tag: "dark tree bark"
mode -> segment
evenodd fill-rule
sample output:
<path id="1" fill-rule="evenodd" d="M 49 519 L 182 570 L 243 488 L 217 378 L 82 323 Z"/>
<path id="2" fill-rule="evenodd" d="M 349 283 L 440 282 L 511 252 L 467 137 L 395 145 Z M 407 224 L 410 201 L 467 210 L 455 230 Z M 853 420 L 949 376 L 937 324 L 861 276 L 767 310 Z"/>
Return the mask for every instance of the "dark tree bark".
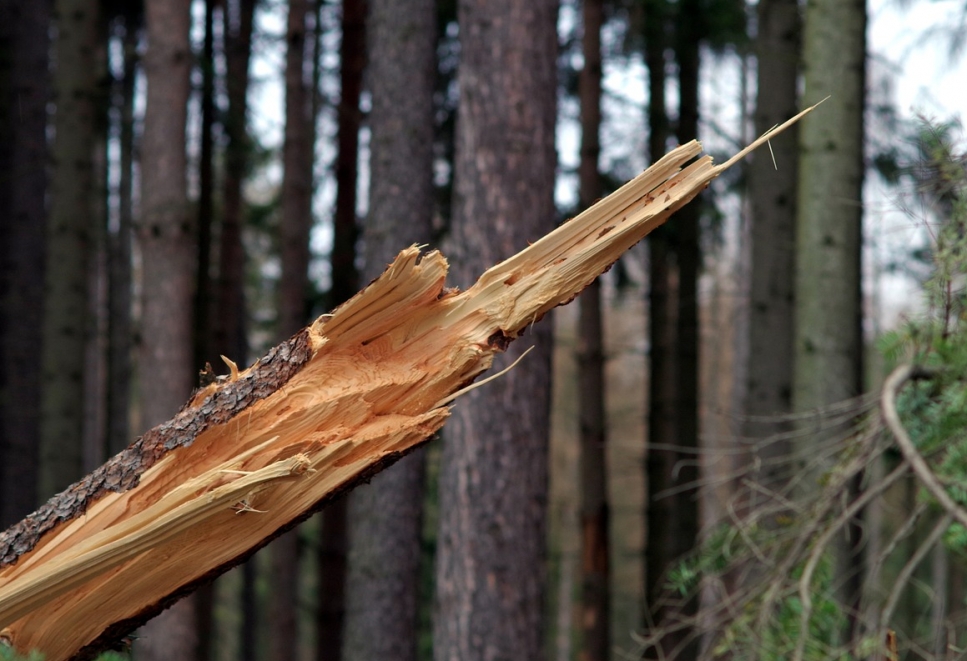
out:
<path id="1" fill-rule="evenodd" d="M 358 281 L 355 265 L 356 245 L 358 234 L 356 206 L 357 202 L 359 135 L 362 117 L 359 105 L 362 88 L 363 71 L 366 64 L 366 0 L 344 0 L 341 22 L 342 40 L 340 50 L 340 99 L 337 109 L 337 142 L 338 150 L 335 169 L 336 195 L 332 257 L 333 280 L 330 301 L 332 308 L 356 294 Z"/>
<path id="2" fill-rule="evenodd" d="M 47 123 L 49 27 L 51 12 L 51 1 L 12 0 L 0 4 L 0 206 L 6 215 L 0 225 L 0 528 L 20 519 L 36 506 L 40 431 L 40 368 L 37 357 L 41 355 L 42 309 L 45 256 L 46 130 Z"/>
<path id="3" fill-rule="evenodd" d="M 228 357 L 240 364 L 247 364 L 248 346 L 245 333 L 245 306 L 244 287 L 245 257 L 242 240 L 242 230 L 244 223 L 244 205 L 242 186 L 246 174 L 251 147 L 247 127 L 247 95 L 249 84 L 249 69 L 254 13 L 256 0 L 234 0 L 226 4 L 223 14 L 226 49 L 226 85 L 228 106 L 224 124 L 225 133 L 228 140 L 225 153 L 225 168 L 222 186 L 223 208 L 219 249 L 219 262 L 214 331 L 215 351 Z"/>
<path id="4" fill-rule="evenodd" d="M 665 574 L 675 562 L 696 546 L 699 527 L 697 487 L 681 489 L 673 496 L 658 496 L 670 488 L 697 484 L 698 470 L 694 452 L 698 447 L 698 316 L 697 283 L 701 265 L 698 204 L 683 209 L 672 232 L 666 232 L 667 244 L 652 244 L 651 356 L 651 399 L 649 414 L 649 444 L 665 446 L 648 448 L 648 508 L 646 562 L 648 626 L 661 635 L 657 647 L 645 653 L 660 658 L 693 658 L 698 650 L 698 640 L 694 638 L 688 620 L 697 613 L 698 599 L 694 594 L 680 600 L 664 589 Z M 681 144 L 697 138 L 698 123 L 699 47 L 703 34 L 701 24 L 702 9 L 698 0 L 681 0 L 674 9 L 674 50 L 678 65 L 679 107 L 676 135 Z M 661 40 L 658 31 L 665 27 L 665 2 L 649 2 L 660 25 L 649 28 L 652 39 Z M 651 56 L 650 73 L 665 65 L 663 52 Z M 652 150 L 662 153 L 656 144 Z"/>
<path id="5" fill-rule="evenodd" d="M 308 301 L 308 267 L 310 254 L 308 239 L 311 227 L 312 172 L 311 168 L 313 147 L 310 141 L 312 126 L 310 118 L 311 102 L 309 86 L 305 71 L 307 36 L 307 23 L 312 4 L 311 0 L 290 0 L 286 38 L 287 47 L 285 77 L 286 100 L 283 162 L 281 241 L 282 272 L 280 285 L 278 333 L 280 337 L 287 337 L 303 326 L 309 316 Z"/>
<path id="6" fill-rule="evenodd" d="M 124 61 L 122 77 L 115 85 L 116 104 L 120 110 L 118 133 L 120 156 L 118 190 L 118 223 L 116 229 L 108 234 L 108 314 L 109 324 L 108 337 L 106 401 L 107 413 L 107 449 L 109 455 L 114 455 L 129 444 L 131 436 L 130 432 L 132 324 L 131 314 L 132 292 L 133 188 L 133 169 L 135 146 L 135 80 L 138 66 L 137 43 L 143 24 L 143 17 L 137 12 L 129 12 L 120 27 Z"/>
<path id="7" fill-rule="evenodd" d="M 194 385 L 192 307 L 196 266 L 194 227 L 187 198 L 185 139 L 189 78 L 192 56 L 189 40 L 190 0 L 147 0 L 145 7 L 148 44 L 144 62 L 147 84 L 147 95 L 142 144 L 141 175 L 142 217 L 138 233 L 143 264 L 140 377 L 142 427 L 149 428 L 162 422 L 177 412 Z M 143 637 L 137 642 L 139 656 L 152 661 L 191 659 L 197 646 L 193 601 L 186 598 L 145 626 Z"/>
<path id="8" fill-rule="evenodd" d="M 355 264 L 358 233 L 356 210 L 357 202 L 359 138 L 362 116 L 359 105 L 366 59 L 366 24 L 367 4 L 365 0 L 344 0 L 341 19 L 340 74 L 340 99 L 337 109 L 337 141 L 338 149 L 335 169 L 336 199 L 333 223 L 334 236 L 330 262 L 332 279 L 329 301 L 333 308 L 349 299 L 356 291 L 359 279 Z M 348 542 L 348 503 L 346 498 L 339 498 L 322 513 L 321 536 L 318 567 L 322 581 L 317 608 L 317 661 L 339 661 L 343 648 L 343 634 L 346 605 L 346 589 Z"/>
<path id="9" fill-rule="evenodd" d="M 782 432 L 788 427 L 779 422 L 763 422 L 762 417 L 791 413 L 792 409 L 794 327 L 793 323 L 795 278 L 796 193 L 798 162 L 797 127 L 770 141 L 776 165 L 767 153 L 756 154 L 749 164 L 749 196 L 752 214 L 750 231 L 751 253 L 749 339 L 745 415 L 758 417 L 758 421 L 749 420 L 744 424 L 743 435 L 752 438 L 765 438 Z M 801 30 L 799 3 L 795 0 L 760 0 L 757 10 L 757 101 L 754 122 L 756 135 L 760 135 L 797 112 L 799 59 Z M 759 458 L 764 466 L 759 478 L 766 488 L 781 486 L 781 478 L 771 460 L 789 454 L 789 443 L 778 441 L 768 444 Z"/>
<path id="10" fill-rule="evenodd" d="M 596 280 L 581 294 L 578 349 L 580 400 L 579 407 L 581 503 L 581 648 L 579 658 L 583 661 L 606 661 L 610 656 L 610 607 L 609 523 L 606 441 L 605 388 L 604 372 L 605 364 L 600 280 Z M 583 0 L 583 46 L 584 64 L 579 80 L 582 134 L 579 170 L 581 208 L 588 208 L 603 194 L 599 170 L 602 72 L 601 39 L 603 8 L 601 0 Z"/>
<path id="11" fill-rule="evenodd" d="M 311 206 L 313 185 L 312 159 L 314 138 L 311 91 L 306 72 L 307 47 L 312 43 L 308 25 L 313 5 L 312 0 L 290 0 L 286 36 L 287 47 L 285 76 L 286 108 L 283 165 L 281 240 L 282 272 L 279 303 L 279 339 L 289 337 L 305 324 L 309 315 L 309 240 L 312 222 Z M 293 530 L 279 538 L 271 547 L 271 591 L 269 599 L 269 657 L 271 661 L 288 661 L 295 657 L 298 642 L 297 605 L 300 555 L 298 530 Z"/>
<path id="12" fill-rule="evenodd" d="M 242 230 L 244 222 L 244 205 L 242 188 L 250 152 L 249 136 L 247 129 L 247 97 L 254 12 L 256 0 L 233 0 L 225 4 L 222 14 L 224 25 L 223 33 L 225 42 L 227 108 L 223 125 L 228 142 L 225 148 L 225 162 L 222 190 L 223 209 L 219 242 L 219 265 L 215 301 L 216 313 L 213 326 L 215 352 L 228 357 L 240 364 L 248 364 L 248 344 L 245 331 L 246 306 L 244 292 L 245 256 L 242 240 Z M 242 661 L 255 661 L 257 649 L 258 614 L 256 589 L 257 569 L 254 559 L 245 563 L 242 573 L 240 645 Z"/>
<path id="13" fill-rule="evenodd" d="M 673 444 L 681 448 L 674 452 L 673 461 L 666 466 L 669 487 L 690 486 L 667 498 L 671 516 L 661 542 L 669 544 L 666 559 L 671 563 L 676 562 L 698 546 L 700 521 L 698 487 L 699 469 L 695 458 L 699 445 L 699 347 L 698 280 L 702 264 L 699 223 L 701 200 L 683 209 L 676 227 L 678 234 L 676 249 L 678 280 L 677 314 L 674 337 L 676 353 L 675 397 L 676 439 Z M 698 138 L 700 44 L 704 36 L 702 3 L 698 0 L 680 0 L 677 7 L 675 52 L 678 61 L 679 105 L 677 135 L 680 145 Z M 693 635 L 693 626 L 684 626 L 662 641 L 664 649 L 683 659 L 696 658 L 701 641 Z M 692 594 L 664 614 L 663 621 L 672 626 L 676 619 L 687 620 L 696 616 L 698 611 L 698 594 Z"/>
<path id="14" fill-rule="evenodd" d="M 212 272 L 215 184 L 214 149 L 215 105 L 215 4 L 221 0 L 204 0 L 204 36 L 200 56 L 197 61 L 202 81 L 199 100 L 201 109 L 198 172 L 197 229 L 197 265 L 194 304 L 194 365 L 204 366 L 207 361 L 215 365 L 217 356 L 213 352 L 212 305 L 214 282 Z"/>
<path id="15" fill-rule="evenodd" d="M 440 528 L 437 556 L 434 655 L 437 660 L 513 658 L 543 659 L 543 625 L 551 334 L 548 324 L 533 326 L 534 352 L 502 380 L 500 388 L 474 390 L 454 413 L 443 452 L 440 489 Z M 455 187 L 453 229 L 456 282 L 467 286 L 486 263 L 501 261 L 550 228 L 554 220 L 553 185 L 556 161 L 554 145 L 556 96 L 556 1 L 465 0 L 458 5 L 461 44 L 459 77 L 460 109 L 456 137 Z"/>
<path id="16" fill-rule="evenodd" d="M 96 142 L 98 65 L 96 54 L 100 37 L 98 3 L 87 0 L 57 0 L 54 4 L 54 18 L 57 28 L 54 77 L 55 135 L 52 146 L 51 203 L 47 229 L 48 260 L 45 279 L 42 369 L 40 496 L 45 500 L 83 475 L 82 448 L 84 405 L 85 345 L 88 337 L 89 302 L 88 277 L 94 249 L 96 180 L 93 161 Z"/>
<path id="17" fill-rule="evenodd" d="M 672 335 L 676 313 L 669 307 L 676 298 L 671 276 L 673 262 L 670 246 L 670 228 L 661 227 L 649 236 L 649 289 L 648 312 L 649 353 L 648 446 L 671 444 L 675 437 L 674 392 L 674 347 Z M 667 46 L 668 12 L 665 0 L 648 0 L 645 6 L 644 30 L 645 58 L 649 79 L 649 157 L 653 163 L 663 155 L 670 131 L 666 108 L 666 70 L 665 53 Z M 644 561 L 646 629 L 652 624 L 651 610 L 660 600 L 664 570 L 667 560 L 660 536 L 672 514 L 668 509 L 668 501 L 652 499 L 651 495 L 660 491 L 665 483 L 669 458 L 665 452 L 649 447 L 646 458 L 648 494 L 646 502 L 646 537 Z"/>
<path id="18" fill-rule="evenodd" d="M 215 197 L 214 130 L 216 121 L 215 112 L 215 10 L 218 0 L 204 0 L 204 35 L 201 56 L 198 60 L 202 81 L 200 93 L 201 120 L 198 171 L 199 190 L 197 204 L 197 265 L 194 298 L 194 365 L 219 364 L 218 354 L 214 352 L 214 333 L 212 312 L 215 283 L 212 272 Z M 213 645 L 215 584 L 208 583 L 197 590 L 194 596 L 198 642 L 194 656 L 195 661 L 207 661 L 212 657 Z"/>
<path id="19" fill-rule="evenodd" d="M 436 26 L 435 3 L 431 0 L 370 0 L 369 33 L 369 80 L 372 96 L 371 126 L 370 205 L 363 233 L 364 282 L 377 277 L 400 250 L 407 245 L 431 243 L 434 202 L 432 175 L 433 153 L 433 102 Z M 425 466 L 422 449 L 373 479 L 372 484 L 356 489 L 349 498 L 350 529 L 349 564 L 343 658 L 347 661 L 377 659 L 416 660 L 417 648 L 422 518 Z"/>

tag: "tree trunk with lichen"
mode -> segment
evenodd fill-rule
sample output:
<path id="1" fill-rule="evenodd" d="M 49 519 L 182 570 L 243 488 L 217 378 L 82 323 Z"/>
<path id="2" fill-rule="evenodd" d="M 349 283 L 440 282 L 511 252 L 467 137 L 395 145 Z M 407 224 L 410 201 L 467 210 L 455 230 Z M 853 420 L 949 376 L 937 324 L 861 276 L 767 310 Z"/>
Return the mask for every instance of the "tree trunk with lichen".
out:
<path id="1" fill-rule="evenodd" d="M 740 157 L 715 167 L 696 141 L 680 147 L 611 196 L 514 256 L 489 269 L 466 292 L 444 287 L 448 264 L 437 251 L 422 255 L 415 246 L 403 251 L 378 279 L 331 314 L 324 315 L 245 370 L 237 371 L 198 391 L 173 419 L 152 429 L 109 462 L 0 535 L 0 638 L 21 651 L 39 649 L 49 661 L 90 657 L 200 584 L 226 571 L 336 497 L 413 450 L 443 425 L 457 396 L 486 382 L 470 385 L 514 339 L 553 308 L 573 299 L 589 282 Z"/>

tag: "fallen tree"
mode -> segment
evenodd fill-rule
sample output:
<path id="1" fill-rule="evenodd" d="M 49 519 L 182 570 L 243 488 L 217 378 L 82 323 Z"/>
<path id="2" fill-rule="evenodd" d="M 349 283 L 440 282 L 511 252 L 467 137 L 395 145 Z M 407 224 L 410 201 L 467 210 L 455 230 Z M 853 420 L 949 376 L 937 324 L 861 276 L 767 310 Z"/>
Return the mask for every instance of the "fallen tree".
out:
<path id="1" fill-rule="evenodd" d="M 416 246 L 403 250 L 379 278 L 331 314 L 323 316 L 243 371 L 236 370 L 197 392 L 172 420 L 151 430 L 109 462 L 0 535 L 0 641 L 21 651 L 40 650 L 49 661 L 90 657 L 201 584 L 226 571 L 342 493 L 370 477 L 425 441 L 445 423 L 453 399 L 484 382 L 472 383 L 511 342 L 554 307 L 568 302 L 626 251 L 704 189 L 712 179 L 769 138 L 767 134 L 721 166 L 715 166 L 696 141 L 679 147 L 612 195 L 516 255 L 486 271 L 467 292 L 444 287 L 448 263 L 436 250 L 422 255 Z M 810 108 L 777 129 L 782 131 Z"/>

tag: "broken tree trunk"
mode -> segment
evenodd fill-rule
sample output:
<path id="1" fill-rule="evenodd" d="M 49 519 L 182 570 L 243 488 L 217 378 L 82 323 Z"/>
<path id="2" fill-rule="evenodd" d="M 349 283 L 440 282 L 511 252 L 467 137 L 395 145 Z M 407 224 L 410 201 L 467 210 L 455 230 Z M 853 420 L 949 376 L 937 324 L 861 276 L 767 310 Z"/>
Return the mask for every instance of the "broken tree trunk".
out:
<path id="1" fill-rule="evenodd" d="M 738 159 L 766 140 L 765 136 L 724 165 L 715 167 L 696 141 L 681 146 L 612 195 L 516 255 L 490 269 L 465 293 L 444 287 L 448 263 L 437 251 L 422 255 L 416 246 L 404 250 L 377 280 L 331 314 L 323 316 L 246 369 L 199 390 L 175 418 L 151 430 L 109 462 L 0 535 L 0 640 L 21 651 L 40 650 L 49 661 L 90 657 L 191 590 L 234 565 L 338 495 L 392 463 L 436 432 L 449 416 L 449 404 L 491 365 L 493 356 L 554 307 L 571 300 L 602 271 Z"/>

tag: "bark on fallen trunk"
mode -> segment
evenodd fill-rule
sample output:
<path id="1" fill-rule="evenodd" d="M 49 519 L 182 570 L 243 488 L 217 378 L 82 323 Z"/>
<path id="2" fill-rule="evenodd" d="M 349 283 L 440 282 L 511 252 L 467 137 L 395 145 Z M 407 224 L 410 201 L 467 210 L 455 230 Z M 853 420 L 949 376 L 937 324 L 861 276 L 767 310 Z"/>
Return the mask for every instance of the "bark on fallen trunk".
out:
<path id="1" fill-rule="evenodd" d="M 0 640 L 22 651 L 41 650 L 49 661 L 90 657 L 191 590 L 228 569 L 338 495 L 399 459 L 437 431 L 448 417 L 450 401 L 491 365 L 493 357 L 556 305 L 567 303 L 626 251 L 765 138 L 761 139 L 722 166 L 715 167 L 696 142 L 681 146 L 605 200 L 486 273 L 466 292 L 445 288 L 447 262 L 437 251 L 421 255 L 417 247 L 405 249 L 379 278 L 345 304 L 275 348 L 249 368 L 198 391 L 174 419 L 150 431 L 109 462 L 0 535 Z"/>

